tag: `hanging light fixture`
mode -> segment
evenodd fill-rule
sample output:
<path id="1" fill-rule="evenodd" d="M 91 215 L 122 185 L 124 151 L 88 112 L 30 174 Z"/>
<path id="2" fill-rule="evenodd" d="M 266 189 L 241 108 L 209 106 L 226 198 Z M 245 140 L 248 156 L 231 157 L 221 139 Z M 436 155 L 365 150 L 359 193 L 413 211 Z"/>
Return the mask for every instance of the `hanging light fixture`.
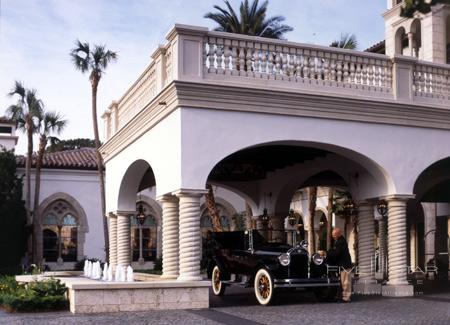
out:
<path id="1" fill-rule="evenodd" d="M 288 217 L 288 222 L 290 226 L 294 226 L 296 222 L 296 220 L 295 213 L 293 209 L 290 209 Z"/>
<path id="2" fill-rule="evenodd" d="M 386 201 L 384 200 L 380 200 L 377 205 L 377 211 L 383 218 L 387 216 L 388 210 L 388 206 Z"/>
<path id="3" fill-rule="evenodd" d="M 136 218 L 138 222 L 141 226 L 144 224 L 146 217 L 145 213 L 144 212 L 144 208 L 141 199 L 141 194 L 140 196 L 138 206 Z"/>
<path id="4" fill-rule="evenodd" d="M 347 199 L 343 204 L 344 215 L 347 217 L 351 217 L 351 216 L 355 215 L 356 211 L 356 206 L 352 199 Z"/>
<path id="5" fill-rule="evenodd" d="M 267 208 L 264 208 L 263 213 L 260 217 L 263 222 L 268 222 L 270 218 L 268 214 L 268 212 Z"/>

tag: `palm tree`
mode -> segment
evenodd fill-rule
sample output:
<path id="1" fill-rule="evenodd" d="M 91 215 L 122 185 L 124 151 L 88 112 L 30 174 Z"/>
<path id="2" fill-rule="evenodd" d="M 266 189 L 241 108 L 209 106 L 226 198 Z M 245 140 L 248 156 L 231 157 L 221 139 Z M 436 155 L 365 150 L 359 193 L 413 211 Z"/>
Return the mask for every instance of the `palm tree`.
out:
<path id="1" fill-rule="evenodd" d="M 327 250 L 330 250 L 331 246 L 331 241 L 332 237 L 331 231 L 332 233 L 333 211 L 334 193 L 334 189 L 331 185 L 328 189 L 328 193 L 327 218 L 327 229 L 326 231 L 327 235 L 326 242 L 326 246 Z"/>
<path id="2" fill-rule="evenodd" d="M 89 73 L 89 79 L 91 83 L 92 103 L 92 118 L 97 161 L 100 183 L 101 200 L 103 227 L 105 243 L 106 258 L 108 258 L 109 247 L 108 230 L 107 219 L 104 217 L 105 213 L 105 192 L 104 173 L 103 160 L 100 151 L 99 152 L 100 143 L 97 118 L 97 92 L 99 83 L 109 64 L 116 61 L 117 57 L 117 53 L 106 49 L 105 45 L 94 45 L 92 49 L 88 43 L 83 43 L 78 40 L 77 39 L 75 48 L 72 49 L 70 55 L 75 66 L 75 68 L 83 73 Z"/>
<path id="3" fill-rule="evenodd" d="M 213 231 L 218 232 L 224 231 L 221 224 L 219 212 L 216 207 L 214 195 L 212 185 L 208 184 L 207 185 L 208 192 L 205 197 L 206 201 L 207 208 L 211 219 L 213 230 Z"/>
<path id="4" fill-rule="evenodd" d="M 330 45 L 330 47 L 335 47 L 339 48 L 355 50 L 358 46 L 358 42 L 355 35 L 354 34 L 344 33 L 346 34 L 341 34 L 340 39 L 338 40 L 333 41 Z"/>
<path id="5" fill-rule="evenodd" d="M 281 16 L 266 17 L 268 4 L 268 1 L 264 1 L 259 7 L 259 0 L 253 0 L 252 4 L 250 5 L 248 0 L 241 2 L 239 10 L 239 18 L 238 16 L 230 4 L 228 0 L 223 0 L 227 8 L 222 8 L 216 5 L 214 7 L 218 12 L 209 12 L 203 17 L 214 21 L 219 25 L 214 29 L 217 31 L 241 34 L 264 37 L 278 39 L 284 39 L 284 34 L 293 30 L 291 26 L 282 23 L 285 19 L 285 17 Z"/>
<path id="6" fill-rule="evenodd" d="M 315 210 L 316 208 L 317 194 L 317 188 L 318 187 L 314 186 L 308 189 L 309 203 L 309 222 L 308 237 L 309 251 L 311 255 L 315 250 L 316 248 L 315 242 L 314 223 Z"/>
<path id="7" fill-rule="evenodd" d="M 26 177 L 25 186 L 26 196 L 25 201 L 25 205 L 27 216 L 27 225 L 33 225 L 32 214 L 30 205 L 31 199 L 31 184 L 30 177 L 32 160 L 33 146 L 33 136 L 36 132 L 39 118 L 42 115 L 43 107 L 42 101 L 37 98 L 35 89 L 26 89 L 22 83 L 18 81 L 15 81 L 15 85 L 8 95 L 12 97 L 14 96 L 18 97 L 17 103 L 8 107 L 6 114 L 15 121 L 16 127 L 27 135 L 27 151 L 25 177 Z"/>
<path id="8" fill-rule="evenodd" d="M 40 185 L 41 169 L 43 162 L 44 153 L 47 146 L 48 142 L 53 143 L 56 138 L 50 135 L 53 133 L 59 134 L 64 129 L 67 124 L 67 120 L 64 120 L 61 115 L 55 112 L 43 112 L 39 119 L 39 123 L 37 129 L 39 136 L 39 145 L 37 155 L 36 165 L 35 170 L 35 181 L 34 214 L 35 218 L 40 217 L 36 214 L 38 213 L 40 190 Z"/>

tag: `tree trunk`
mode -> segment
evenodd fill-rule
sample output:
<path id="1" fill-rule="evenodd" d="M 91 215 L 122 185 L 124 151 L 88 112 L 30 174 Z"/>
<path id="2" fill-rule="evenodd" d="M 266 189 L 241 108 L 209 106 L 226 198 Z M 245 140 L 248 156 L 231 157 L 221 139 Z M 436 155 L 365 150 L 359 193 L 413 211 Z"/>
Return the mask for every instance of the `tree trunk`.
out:
<path id="1" fill-rule="evenodd" d="M 246 228 L 247 230 L 254 229 L 253 225 L 252 214 L 252 210 L 248 202 L 245 202 L 246 220 Z"/>
<path id="2" fill-rule="evenodd" d="M 331 234 L 332 230 L 333 212 L 333 205 L 334 191 L 333 187 L 329 187 L 328 194 L 328 198 L 327 215 L 328 213 L 327 220 L 327 231 L 326 246 L 327 250 L 331 250 L 331 241 L 332 237 Z"/>
<path id="3" fill-rule="evenodd" d="M 47 142 L 46 137 L 41 135 L 40 139 L 38 152 L 36 164 L 35 169 L 35 189 L 34 196 L 33 219 L 37 221 L 40 217 L 38 211 L 39 207 L 40 187 L 41 170 L 43 159 L 45 149 Z M 37 237 L 35 226 L 33 226 L 33 238 L 36 239 Z M 38 255 L 36 249 L 34 259 L 37 259 Z M 36 245 L 36 240 L 34 240 L 34 245 Z"/>
<path id="4" fill-rule="evenodd" d="M 314 253 L 315 249 L 315 243 L 314 222 L 314 218 L 316 206 L 317 194 L 317 187 L 310 187 L 308 191 L 309 195 L 309 223 L 308 236 L 309 252 L 310 254 Z"/>
<path id="5" fill-rule="evenodd" d="M 32 163 L 33 141 L 33 126 L 31 118 L 27 118 L 26 124 L 26 128 L 28 145 L 27 149 L 26 166 L 25 175 L 26 179 L 25 184 L 26 191 L 25 202 L 25 206 L 27 218 L 27 224 L 31 229 L 27 243 L 27 250 L 32 260 L 36 263 L 35 257 L 35 253 L 36 249 L 34 231 L 34 223 L 33 216 L 31 210 L 31 169 Z"/>
<path id="6" fill-rule="evenodd" d="M 99 80 L 98 78 L 94 78 L 91 82 L 92 98 L 92 114 L 96 154 L 98 169 L 99 178 L 100 184 L 101 206 L 102 215 L 101 216 L 103 224 L 103 228 L 105 244 L 105 258 L 109 263 L 109 238 L 107 218 L 105 216 L 106 211 L 105 202 L 105 188 L 104 173 L 103 160 L 99 148 L 100 148 L 100 144 L 98 128 L 97 117 L 97 92 Z"/>
<path id="7" fill-rule="evenodd" d="M 210 216 L 213 228 L 213 231 L 217 232 L 219 231 L 223 231 L 221 224 L 220 219 L 219 213 L 216 207 L 213 190 L 211 185 L 207 184 L 208 193 L 205 195 L 208 212 Z"/>

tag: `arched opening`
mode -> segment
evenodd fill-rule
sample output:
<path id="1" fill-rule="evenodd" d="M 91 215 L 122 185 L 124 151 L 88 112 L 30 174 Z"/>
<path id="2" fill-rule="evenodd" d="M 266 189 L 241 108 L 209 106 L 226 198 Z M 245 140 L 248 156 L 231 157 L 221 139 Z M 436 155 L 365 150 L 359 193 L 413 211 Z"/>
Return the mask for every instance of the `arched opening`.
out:
<path id="1" fill-rule="evenodd" d="M 407 35 L 405 29 L 401 27 L 397 29 L 395 36 L 395 54 L 406 55 L 408 55 L 407 50 L 409 46 L 409 43 Z"/>
<path id="2" fill-rule="evenodd" d="M 436 275 L 439 278 L 448 279 L 448 271 L 450 264 L 449 255 L 450 247 L 450 157 L 436 162 L 424 170 L 417 179 L 414 186 L 414 192 L 417 202 L 415 211 L 421 214 L 418 223 L 408 215 L 409 219 L 410 227 L 410 244 L 414 245 L 413 235 L 417 234 L 417 243 L 416 247 L 410 247 L 410 253 L 413 258 L 415 252 L 417 252 L 419 265 L 437 267 L 438 271 Z M 420 223 L 423 219 L 423 223 L 422 230 Z"/>
<path id="3" fill-rule="evenodd" d="M 392 182 L 383 169 L 373 161 L 353 151 L 325 144 L 297 143 L 292 141 L 281 143 L 267 143 L 239 150 L 222 159 L 209 173 L 208 182 L 238 190 L 255 203 L 253 211 L 256 222 L 253 226 L 269 241 L 276 242 L 291 243 L 308 238 L 311 221 L 308 202 L 308 188 L 313 187 L 319 188 L 316 206 L 319 214 L 311 219 L 314 225 L 312 233 L 315 239 L 313 249 L 325 249 L 331 245 L 331 226 L 337 226 L 347 231 L 347 236 L 351 237 L 356 218 L 352 215 L 346 218 L 336 217 L 328 221 L 328 192 L 331 187 L 335 196 L 341 201 L 348 199 L 355 200 L 373 198 L 385 195 L 393 189 Z M 287 226 L 291 212 L 305 217 L 298 218 L 298 224 Z"/>
<path id="4" fill-rule="evenodd" d="M 145 201 L 137 201 L 136 215 L 142 210 L 144 217 L 142 221 L 135 217 L 131 217 L 131 240 L 132 258 L 132 262 L 140 262 L 141 264 L 150 261 L 154 261 L 157 256 L 158 232 L 158 226 L 155 212 Z"/>
<path id="5" fill-rule="evenodd" d="M 147 269 L 152 267 L 153 263 L 161 254 L 161 207 L 155 202 L 156 188 L 156 183 L 155 176 L 151 167 L 145 160 L 137 160 L 130 165 L 123 176 L 119 191 L 118 204 L 118 209 L 127 213 L 130 217 L 129 221 L 130 241 L 130 259 L 133 267 L 140 269 Z"/>
<path id="6" fill-rule="evenodd" d="M 422 37 L 421 33 L 422 33 L 421 27 L 421 23 L 420 19 L 416 19 L 412 22 L 411 26 L 412 40 L 412 44 L 410 44 L 413 56 L 417 58 L 421 58 L 423 57 L 421 49 L 422 47 Z"/>

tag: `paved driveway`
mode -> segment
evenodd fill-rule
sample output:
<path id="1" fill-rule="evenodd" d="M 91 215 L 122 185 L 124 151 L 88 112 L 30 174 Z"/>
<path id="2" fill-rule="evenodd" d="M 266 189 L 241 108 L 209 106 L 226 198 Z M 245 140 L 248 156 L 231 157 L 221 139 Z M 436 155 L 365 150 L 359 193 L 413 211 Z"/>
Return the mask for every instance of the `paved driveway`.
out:
<path id="1" fill-rule="evenodd" d="M 277 304 L 268 307 L 264 307 L 257 304 L 253 295 L 251 289 L 229 288 L 223 298 L 211 297 L 211 308 L 207 310 L 190 310 L 160 311 L 90 315 L 73 315 L 68 312 L 29 314 L 9 314 L 0 312 L 0 324 L 92 324 L 125 325 L 138 324 L 167 324 L 171 325 L 186 324 L 225 324 L 229 325 L 248 324 L 393 324 L 450 324 L 450 292 L 431 294 L 409 298 L 364 297 L 356 296 L 351 304 L 327 303 L 316 303 L 314 297 L 306 293 L 288 292 L 280 294 Z"/>

